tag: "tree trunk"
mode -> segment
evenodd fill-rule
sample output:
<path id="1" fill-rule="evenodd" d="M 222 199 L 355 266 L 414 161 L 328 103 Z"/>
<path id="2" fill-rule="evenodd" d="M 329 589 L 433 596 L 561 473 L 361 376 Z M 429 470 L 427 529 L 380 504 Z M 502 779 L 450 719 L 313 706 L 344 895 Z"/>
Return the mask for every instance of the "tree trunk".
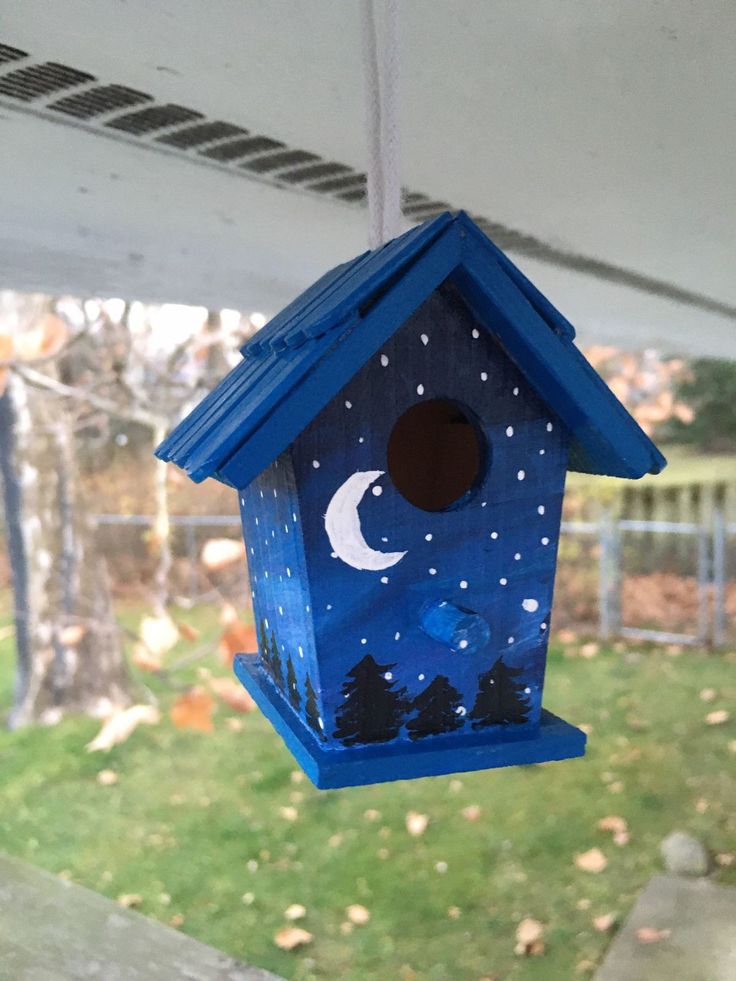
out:
<path id="1" fill-rule="evenodd" d="M 105 566 L 95 547 L 94 527 L 89 510 L 80 499 L 75 477 L 72 426 L 61 401 L 35 389 L 13 373 L 0 404 L 0 459 L 11 566 L 14 585 L 18 667 L 15 701 L 9 722 L 13 729 L 33 721 L 54 722 L 67 712 L 81 712 L 99 717 L 128 702 L 129 681 L 121 648 L 120 634 L 114 618 Z"/>

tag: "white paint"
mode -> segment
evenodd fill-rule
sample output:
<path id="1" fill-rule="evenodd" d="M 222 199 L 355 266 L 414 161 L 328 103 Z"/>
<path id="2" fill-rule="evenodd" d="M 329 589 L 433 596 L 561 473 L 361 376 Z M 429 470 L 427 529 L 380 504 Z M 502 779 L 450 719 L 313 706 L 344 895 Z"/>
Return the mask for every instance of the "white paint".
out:
<path id="1" fill-rule="evenodd" d="M 284 614 L 284 611 L 282 606 L 280 604 L 278 607 L 278 611 L 281 616 L 285 615 Z"/>
<path id="2" fill-rule="evenodd" d="M 388 584 L 389 580 L 390 579 L 386 576 L 382 576 L 380 580 L 382 584 Z"/>
<path id="3" fill-rule="evenodd" d="M 360 436 L 358 439 L 359 444 L 363 444 L 364 442 L 364 437 Z"/>
<path id="4" fill-rule="evenodd" d="M 314 469 L 319 469 L 320 465 L 319 461 L 315 459 L 315 460 L 312 461 L 312 465 Z"/>
<path id="5" fill-rule="evenodd" d="M 437 574 L 437 569 L 435 568 L 429 568 L 428 571 L 431 576 L 433 576 Z"/>
<path id="6" fill-rule="evenodd" d="M 400 638 L 400 634 L 401 633 L 397 632 L 395 634 L 395 641 L 398 641 Z"/>
<path id="7" fill-rule="evenodd" d="M 468 582 L 465 580 L 461 580 L 463 581 L 460 581 L 459 585 L 461 589 L 467 589 L 468 587 Z"/>
<path id="8" fill-rule="evenodd" d="M 374 485 L 371 490 L 372 490 L 372 494 L 377 497 L 381 496 L 383 492 L 383 490 L 382 486 L 378 485 Z"/>
<path id="9" fill-rule="evenodd" d="M 383 367 L 387 367 L 389 365 L 389 361 L 388 357 L 384 354 L 381 354 L 380 358 L 380 362 Z"/>
<path id="10" fill-rule="evenodd" d="M 471 331 L 473 339 L 478 339 L 480 335 L 480 334 L 477 328 L 473 328 L 472 333 Z"/>
<path id="11" fill-rule="evenodd" d="M 549 543 L 549 538 L 545 536 L 541 538 L 541 544 L 546 547 Z"/>
<path id="12" fill-rule="evenodd" d="M 505 586 L 506 586 L 508 582 L 507 578 L 503 577 L 499 579 L 499 581 L 500 585 Z"/>
<path id="13" fill-rule="evenodd" d="M 427 533 L 425 536 L 425 540 L 428 542 L 432 541 L 433 537 L 432 533 Z"/>
<path id="14" fill-rule="evenodd" d="M 416 390 L 418 395 L 420 395 L 420 396 L 424 394 L 424 388 L 423 384 L 419 384 Z"/>
<path id="15" fill-rule="evenodd" d="M 393 676 L 392 672 L 388 671 L 387 670 L 384 674 L 384 676 L 385 680 L 389 681 L 393 680 Z"/>
<path id="16" fill-rule="evenodd" d="M 543 505 L 539 505 L 537 509 L 538 514 L 540 515 L 544 515 L 545 513 L 545 506 Z"/>
<path id="17" fill-rule="evenodd" d="M 406 555 L 406 551 L 396 552 L 382 552 L 371 548 L 363 536 L 360 523 L 359 506 L 367 489 L 380 477 L 384 475 L 384 471 L 358 471 L 350 476 L 336 491 L 330 501 L 325 516 L 325 528 L 335 555 L 348 565 L 356 569 L 375 571 L 386 569 L 396 564 Z"/>
<path id="18" fill-rule="evenodd" d="M 522 601 L 522 606 L 525 611 L 532 613 L 536 612 L 539 608 L 539 604 L 537 600 L 532 598 L 527 598 Z"/>
<path id="19" fill-rule="evenodd" d="M 424 346 L 426 346 L 429 342 L 429 338 L 427 334 L 422 333 L 420 336 L 421 341 Z"/>
<path id="20" fill-rule="evenodd" d="M 496 540 L 498 539 L 499 535 L 500 534 L 496 531 L 492 531 L 490 535 L 491 539 Z"/>
<path id="21" fill-rule="evenodd" d="M 518 387 L 514 387 L 513 391 L 513 395 L 516 396 L 520 395 L 519 394 L 519 389 Z"/>
<path id="22" fill-rule="evenodd" d="M 484 371 L 480 373 L 480 377 L 483 382 L 485 382 L 488 380 L 488 376 L 487 372 Z"/>
<path id="23" fill-rule="evenodd" d="M 468 640 L 467 639 L 463 639 L 459 641 L 458 647 L 463 650 L 467 648 L 469 644 Z"/>
<path id="24" fill-rule="evenodd" d="M 543 448 L 539 450 L 539 455 L 545 455 L 545 451 L 546 452 L 544 448 Z"/>
<path id="25" fill-rule="evenodd" d="M 345 404 L 346 409 L 350 410 L 351 408 L 352 410 L 352 403 L 348 400 L 346 400 L 344 404 Z"/>
<path id="26" fill-rule="evenodd" d="M 361 638 L 360 642 L 362 646 L 367 644 L 367 638 Z"/>
<path id="27" fill-rule="evenodd" d="M 546 426 L 546 428 L 548 432 L 552 432 L 553 430 L 553 426 L 552 422 L 548 422 Z"/>
<path id="28" fill-rule="evenodd" d="M 418 680 L 422 681 L 425 680 L 425 675 L 422 673 L 421 672 L 418 676 Z"/>
<path id="29" fill-rule="evenodd" d="M 304 653 L 303 649 L 301 645 L 298 645 L 298 653 L 300 658 L 304 658 Z"/>
<path id="30" fill-rule="evenodd" d="M 509 438 L 513 436 L 514 434 L 514 430 L 513 426 L 509 425 L 506 429 L 506 434 Z"/>
<path id="31" fill-rule="evenodd" d="M 522 469 L 517 472 L 517 478 L 520 482 L 524 480 L 526 475 L 524 470 Z"/>
<path id="32" fill-rule="evenodd" d="M 516 552 L 514 556 L 514 560 L 519 561 L 521 558 L 521 553 L 517 552 Z"/>
<path id="33" fill-rule="evenodd" d="M 507 641 L 509 645 L 512 645 L 514 643 L 515 639 L 513 636 L 509 636 Z"/>
<path id="34" fill-rule="evenodd" d="M 467 710 L 465 706 L 461 705 L 457 707 L 456 712 L 461 717 L 466 715 Z"/>

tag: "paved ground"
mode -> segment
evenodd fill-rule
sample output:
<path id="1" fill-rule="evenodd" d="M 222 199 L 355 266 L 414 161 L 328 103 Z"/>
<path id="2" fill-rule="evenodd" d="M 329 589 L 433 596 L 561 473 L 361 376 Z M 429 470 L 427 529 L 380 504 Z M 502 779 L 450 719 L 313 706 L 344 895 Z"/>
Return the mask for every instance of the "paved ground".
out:
<path id="1" fill-rule="evenodd" d="M 626 922 L 612 944 L 594 981 L 734 981 L 736 977 L 736 888 L 713 884 L 705 879 L 687 879 L 669 875 L 657 875 L 649 881 Z M 636 931 L 649 928 L 669 932 L 653 943 L 643 943 Z"/>
<path id="2" fill-rule="evenodd" d="M 0 981 L 145 981 L 282 981 L 274 975 L 247 966 L 170 928 L 165 927 L 90 891 L 0 854 Z"/>

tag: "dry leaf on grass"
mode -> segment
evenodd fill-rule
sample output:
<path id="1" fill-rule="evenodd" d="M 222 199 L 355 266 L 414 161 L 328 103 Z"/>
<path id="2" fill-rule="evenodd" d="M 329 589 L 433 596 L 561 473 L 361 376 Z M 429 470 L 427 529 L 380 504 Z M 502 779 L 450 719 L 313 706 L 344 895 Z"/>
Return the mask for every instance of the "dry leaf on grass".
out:
<path id="1" fill-rule="evenodd" d="M 584 644 L 580 647 L 580 655 L 584 658 L 589 659 L 598 655 L 600 649 L 599 644 L 592 642 Z"/>
<path id="2" fill-rule="evenodd" d="M 640 943 L 645 944 L 650 944 L 659 942 L 669 936 L 671 932 L 669 929 L 660 929 L 653 927 L 641 927 L 636 932 L 636 936 Z"/>
<path id="3" fill-rule="evenodd" d="M 356 925 L 365 925 L 370 921 L 371 915 L 369 910 L 364 906 L 360 904 L 352 904 L 346 908 L 346 914 L 350 922 Z"/>
<path id="4" fill-rule="evenodd" d="M 138 642 L 133 647 L 131 658 L 136 667 L 143 671 L 152 672 L 160 671 L 163 666 L 161 655 L 152 653 L 145 644 Z"/>
<path id="5" fill-rule="evenodd" d="M 374 822 L 380 819 L 381 815 L 381 812 L 375 809 L 367 809 L 364 813 L 364 817 L 367 821 Z"/>
<path id="6" fill-rule="evenodd" d="M 699 692 L 699 696 L 702 701 L 706 702 L 710 702 L 714 700 L 716 696 L 716 691 L 712 688 L 704 688 Z"/>
<path id="7" fill-rule="evenodd" d="M 720 709 L 711 712 L 706 715 L 705 720 L 706 724 L 711 725 L 719 725 L 725 723 L 730 719 L 730 715 L 728 711 L 724 709 Z"/>
<path id="8" fill-rule="evenodd" d="M 144 897 L 139 894 L 122 894 L 117 897 L 117 902 L 121 905 L 127 908 L 131 908 L 139 906 L 143 903 Z"/>
<path id="9" fill-rule="evenodd" d="M 204 545 L 201 552 L 201 562 L 208 571 L 217 571 L 237 561 L 242 561 L 245 557 L 245 546 L 242 540 L 223 538 L 214 538 L 208 540 Z"/>
<path id="10" fill-rule="evenodd" d="M 142 619 L 139 629 L 139 636 L 141 641 L 152 655 L 161 657 L 174 647 L 179 639 L 179 630 L 171 617 L 165 614 L 161 616 L 147 616 Z"/>
<path id="11" fill-rule="evenodd" d="M 128 739 L 137 726 L 143 723 L 153 725 L 157 724 L 160 720 L 160 713 L 156 707 L 149 705 L 142 705 L 138 704 L 120 711 L 112 715 L 106 720 L 97 736 L 86 746 L 87 752 L 106 751 Z"/>
<path id="12" fill-rule="evenodd" d="M 62 646 L 67 647 L 74 647 L 78 645 L 87 632 L 87 628 L 81 624 L 72 624 L 65 627 L 60 631 L 59 640 Z"/>
<path id="13" fill-rule="evenodd" d="M 480 806 L 475 804 L 472 804 L 462 809 L 461 814 L 468 822 L 476 822 L 480 817 L 482 812 Z"/>
<path id="14" fill-rule="evenodd" d="M 290 951 L 312 942 L 313 938 L 312 934 L 302 928 L 293 926 L 286 926 L 278 930 L 274 937 L 274 942 L 276 946 L 283 950 Z"/>
<path id="15" fill-rule="evenodd" d="M 602 933 L 606 933 L 612 930 L 616 921 L 615 915 L 611 913 L 606 913 L 593 918 L 593 926 L 596 931 Z"/>
<path id="16" fill-rule="evenodd" d="M 284 914 L 285 918 L 290 921 L 294 921 L 302 918 L 306 916 L 306 908 L 301 904 L 292 904 L 285 910 Z"/>
<path id="17" fill-rule="evenodd" d="M 405 821 L 407 830 L 409 834 L 416 837 L 424 834 L 429 822 L 428 816 L 415 811 L 411 811 L 407 813 Z"/>
<path id="18" fill-rule="evenodd" d="M 241 719 L 234 716 L 230 716 L 225 718 L 225 725 L 231 732 L 238 733 L 242 732 L 244 727 Z"/>
<path id="19" fill-rule="evenodd" d="M 234 679 L 225 677 L 212 677 L 209 682 L 211 690 L 234 711 L 244 713 L 252 712 L 256 707 L 256 703 L 242 685 Z"/>
<path id="20" fill-rule="evenodd" d="M 215 703 L 211 694 L 201 687 L 195 687 L 177 698 L 170 710 L 170 718 L 175 727 L 181 729 L 191 729 L 203 732 L 209 732 L 213 731 L 212 713 Z"/>
<path id="21" fill-rule="evenodd" d="M 732 852 L 720 852 L 715 855 L 715 863 L 722 867 L 730 867 L 736 863 L 736 854 Z"/>
<path id="22" fill-rule="evenodd" d="M 290 822 L 295 822 L 299 817 L 297 808 L 289 805 L 279 807 L 279 813 L 281 817 Z"/>
<path id="23" fill-rule="evenodd" d="M 104 786 L 111 786 L 117 784 L 119 779 L 118 775 L 114 770 L 108 769 L 104 769 L 98 772 L 96 779 L 98 783 Z"/>
<path id="24" fill-rule="evenodd" d="M 545 946 L 542 938 L 544 930 L 544 926 L 538 920 L 529 917 L 522 920 L 518 925 L 516 931 L 516 945 L 513 951 L 520 956 L 541 956 L 545 951 Z"/>
<path id="25" fill-rule="evenodd" d="M 574 864 L 580 869 L 584 871 L 596 874 L 602 872 L 606 867 L 608 863 L 606 857 L 599 848 L 595 847 L 583 853 L 576 854 L 574 858 Z"/>
<path id="26" fill-rule="evenodd" d="M 617 815 L 610 815 L 600 819 L 595 826 L 600 830 L 614 834 L 625 832 L 629 829 L 626 819 Z"/>
<path id="27" fill-rule="evenodd" d="M 258 645 L 255 626 L 236 620 L 228 624 L 220 638 L 218 647 L 222 663 L 229 667 L 235 655 L 240 653 L 249 654 L 255 654 L 258 650 Z"/>
<path id="28" fill-rule="evenodd" d="M 180 635 L 186 641 L 193 642 L 199 639 L 201 633 L 197 628 L 190 624 L 185 622 L 177 622 L 176 625 Z"/>

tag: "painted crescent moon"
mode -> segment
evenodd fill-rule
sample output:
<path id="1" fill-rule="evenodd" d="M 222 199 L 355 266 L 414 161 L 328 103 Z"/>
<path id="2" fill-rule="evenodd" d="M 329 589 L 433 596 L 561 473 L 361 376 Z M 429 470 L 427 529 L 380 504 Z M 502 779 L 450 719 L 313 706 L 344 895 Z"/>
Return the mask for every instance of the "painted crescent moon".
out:
<path id="1" fill-rule="evenodd" d="M 334 551 L 341 560 L 355 569 L 375 571 L 386 569 L 397 563 L 408 553 L 404 552 L 384 552 L 371 548 L 364 539 L 360 523 L 359 506 L 367 490 L 385 472 L 380 470 L 355 472 L 338 488 L 331 499 L 325 515 L 325 526 L 328 537 Z"/>

